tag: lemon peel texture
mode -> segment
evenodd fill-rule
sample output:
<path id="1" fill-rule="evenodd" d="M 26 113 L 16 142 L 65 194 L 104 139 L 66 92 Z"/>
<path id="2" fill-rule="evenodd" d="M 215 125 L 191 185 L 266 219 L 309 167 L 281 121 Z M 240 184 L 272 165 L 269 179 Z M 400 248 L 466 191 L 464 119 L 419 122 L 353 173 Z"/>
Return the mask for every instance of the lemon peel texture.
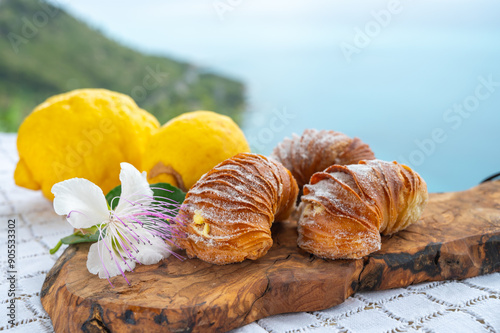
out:
<path id="1" fill-rule="evenodd" d="M 14 176 L 17 185 L 34 190 L 41 189 L 46 198 L 53 199 L 51 191 L 52 185 L 58 182 L 75 177 L 86 178 L 101 187 L 105 194 L 119 184 L 120 162 L 129 162 L 139 169 L 146 144 L 153 132 L 159 128 L 159 123 L 154 116 L 139 108 L 131 98 L 122 94 L 102 89 L 81 89 L 51 97 L 37 107 L 24 121 L 19 128 L 17 144 L 20 159 L 17 165 Z"/>
<path id="2" fill-rule="evenodd" d="M 219 163 L 239 153 L 251 151 L 243 133 L 236 123 L 229 117 L 209 111 L 195 111 L 183 114 L 172 119 L 158 130 L 149 140 L 143 160 L 143 170 L 147 170 L 150 183 L 167 182 L 186 191 L 207 172 Z"/>

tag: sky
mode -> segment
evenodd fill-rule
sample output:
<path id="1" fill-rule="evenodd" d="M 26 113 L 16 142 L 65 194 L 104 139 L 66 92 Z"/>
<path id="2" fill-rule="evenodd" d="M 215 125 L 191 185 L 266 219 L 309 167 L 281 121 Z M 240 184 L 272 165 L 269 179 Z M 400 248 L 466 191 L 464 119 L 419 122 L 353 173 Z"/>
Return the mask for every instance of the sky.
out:
<path id="1" fill-rule="evenodd" d="M 256 0 L 116 1 L 65 1 L 56 2 L 71 13 L 121 43 L 151 54 L 171 56 L 244 81 L 248 89 L 247 95 L 248 109 L 243 129 L 254 151 L 268 154 L 277 143 L 294 132 L 300 133 L 306 128 L 330 129 L 359 137 L 370 145 L 378 158 L 406 162 L 425 178 L 431 191 L 450 191 L 465 190 L 500 169 L 500 151 L 496 144 L 500 139 L 500 87 L 494 82 L 500 82 L 500 2 L 451 0 L 425 1 L 396 0 L 384 1 L 271 1 Z M 282 122 L 276 128 L 270 125 L 276 117 Z"/>

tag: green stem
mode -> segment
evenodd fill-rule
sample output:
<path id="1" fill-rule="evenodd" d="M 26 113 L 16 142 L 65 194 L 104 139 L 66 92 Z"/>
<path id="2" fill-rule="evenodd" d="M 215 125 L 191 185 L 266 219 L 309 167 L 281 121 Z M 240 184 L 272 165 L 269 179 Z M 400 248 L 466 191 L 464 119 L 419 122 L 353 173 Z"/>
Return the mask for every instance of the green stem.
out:
<path id="1" fill-rule="evenodd" d="M 59 241 L 54 248 L 50 249 L 49 253 L 52 254 L 56 253 L 62 245 L 63 244 L 61 240 L 59 240 Z"/>

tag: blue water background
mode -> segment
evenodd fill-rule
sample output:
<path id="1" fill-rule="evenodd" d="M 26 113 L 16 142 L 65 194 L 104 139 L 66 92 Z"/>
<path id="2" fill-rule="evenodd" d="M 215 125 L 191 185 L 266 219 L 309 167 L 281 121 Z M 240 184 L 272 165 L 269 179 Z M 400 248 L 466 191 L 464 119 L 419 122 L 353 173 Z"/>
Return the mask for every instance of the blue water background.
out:
<path id="1" fill-rule="evenodd" d="M 266 154 L 270 153 L 274 145 L 293 132 L 300 133 L 306 128 L 331 129 L 359 137 L 370 145 L 380 159 L 401 161 L 409 164 L 426 179 L 430 191 L 456 191 L 470 188 L 489 175 L 500 170 L 500 1 L 272 1 L 108 1 L 89 0 L 85 2 L 58 2 L 71 12 L 121 42 L 146 52 L 177 57 L 246 81 L 249 108 L 242 127 L 255 151 Z M 341 47 L 356 46 L 355 39 L 360 37 L 359 31 L 370 32 L 371 37 L 348 58 Z M 469 110 L 461 114 L 447 110 L 467 102 Z M 484 80 L 493 80 L 497 85 L 479 87 Z M 390 17 L 375 19 L 392 10 Z"/>

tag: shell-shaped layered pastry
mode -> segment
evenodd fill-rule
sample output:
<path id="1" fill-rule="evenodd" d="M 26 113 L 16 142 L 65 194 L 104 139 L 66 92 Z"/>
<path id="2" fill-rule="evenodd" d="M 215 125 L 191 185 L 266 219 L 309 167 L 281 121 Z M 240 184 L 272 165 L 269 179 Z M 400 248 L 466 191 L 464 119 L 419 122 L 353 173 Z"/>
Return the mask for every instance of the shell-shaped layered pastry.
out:
<path id="1" fill-rule="evenodd" d="M 273 222 L 287 219 L 295 207 L 298 191 L 297 185 L 290 172 L 279 163 L 260 155 L 248 153 L 242 153 L 222 162 L 206 174 L 189 190 L 177 217 L 181 230 L 186 236 L 177 240 L 178 246 L 186 250 L 189 257 L 195 257 L 214 264 L 227 264 L 250 259 L 255 260 L 265 255 L 273 243 L 270 229 Z"/>
<path id="2" fill-rule="evenodd" d="M 302 199 L 303 209 L 298 225 L 298 243 L 301 248 L 318 256 L 331 259 L 348 258 L 360 258 L 381 248 L 381 234 L 391 234 L 402 230 L 419 219 L 428 200 L 427 186 L 424 180 L 412 169 L 396 162 L 387 162 L 379 160 L 362 161 L 358 164 L 345 166 L 335 165 L 313 175 L 309 185 L 305 185 Z"/>
<path id="3" fill-rule="evenodd" d="M 271 157 L 281 163 L 291 171 L 300 188 L 309 182 L 311 176 L 315 173 L 323 170 L 332 165 L 344 165 L 355 164 L 362 160 L 370 160 L 375 159 L 374 154 L 368 145 L 364 143 L 358 138 L 351 138 L 342 133 L 331 130 L 324 130 L 306 129 L 301 136 L 295 134 L 290 138 L 286 138 L 274 148 Z"/>

